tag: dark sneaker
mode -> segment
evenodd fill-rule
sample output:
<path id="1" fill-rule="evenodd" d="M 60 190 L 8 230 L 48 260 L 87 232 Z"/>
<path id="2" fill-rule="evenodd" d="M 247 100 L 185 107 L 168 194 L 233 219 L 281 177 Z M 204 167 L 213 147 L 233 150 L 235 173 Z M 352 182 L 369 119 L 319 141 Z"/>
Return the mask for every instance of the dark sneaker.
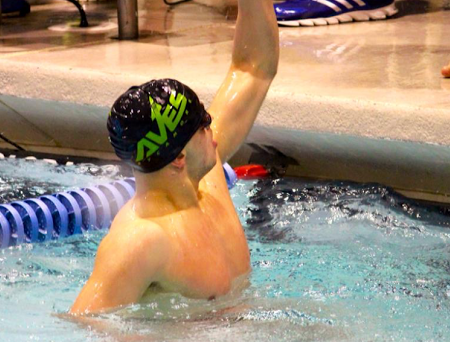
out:
<path id="1" fill-rule="evenodd" d="M 2 13 L 8 13 L 19 12 L 19 13 L 22 17 L 30 12 L 30 6 L 28 2 L 24 0 L 2 0 L 1 3 L 2 9 Z"/>

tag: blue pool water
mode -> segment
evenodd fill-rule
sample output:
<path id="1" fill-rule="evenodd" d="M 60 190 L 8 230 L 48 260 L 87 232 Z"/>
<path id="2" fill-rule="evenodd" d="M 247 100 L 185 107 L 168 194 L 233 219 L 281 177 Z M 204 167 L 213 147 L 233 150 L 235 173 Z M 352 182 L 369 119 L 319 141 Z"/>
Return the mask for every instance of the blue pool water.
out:
<path id="1" fill-rule="evenodd" d="M 191 300 L 175 295 L 160 296 L 155 302 L 131 306 L 81 322 L 73 322 L 64 315 L 91 272 L 97 246 L 106 232 L 98 231 L 44 244 L 24 245 L 0 251 L 0 341 L 250 341 L 448 341 L 450 334 L 450 215 L 446 209 L 432 206 L 419 205 L 400 196 L 383 186 L 305 181 L 297 179 L 276 179 L 255 181 L 240 181 L 231 193 L 249 241 L 253 270 L 250 276 L 250 286 L 243 291 L 212 301 Z M 40 161 L 0 160 L 0 203 L 120 178 L 121 174 L 117 167 L 85 164 L 68 167 L 50 165 Z"/>

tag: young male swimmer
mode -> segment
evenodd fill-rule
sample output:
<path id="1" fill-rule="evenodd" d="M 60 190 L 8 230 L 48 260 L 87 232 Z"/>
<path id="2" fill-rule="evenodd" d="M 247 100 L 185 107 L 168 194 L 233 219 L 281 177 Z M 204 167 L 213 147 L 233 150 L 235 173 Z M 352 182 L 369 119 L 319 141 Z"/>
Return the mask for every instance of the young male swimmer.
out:
<path id="1" fill-rule="evenodd" d="M 230 197 L 222 167 L 243 142 L 250 130 L 277 70 L 279 50 L 278 31 L 272 0 L 238 0 L 238 12 L 231 67 L 208 111 L 189 87 L 175 80 L 156 80 L 131 88 L 114 103 L 108 121 L 110 140 L 118 156 L 133 167 L 136 180 L 136 194 L 116 216 L 108 234 L 99 246 L 93 272 L 70 310 L 72 314 L 94 313 L 141 301 L 143 297 L 156 292 L 176 292 L 191 298 L 210 299 L 227 294 L 233 288 L 233 281 L 250 272 L 250 258 L 246 238 Z"/>

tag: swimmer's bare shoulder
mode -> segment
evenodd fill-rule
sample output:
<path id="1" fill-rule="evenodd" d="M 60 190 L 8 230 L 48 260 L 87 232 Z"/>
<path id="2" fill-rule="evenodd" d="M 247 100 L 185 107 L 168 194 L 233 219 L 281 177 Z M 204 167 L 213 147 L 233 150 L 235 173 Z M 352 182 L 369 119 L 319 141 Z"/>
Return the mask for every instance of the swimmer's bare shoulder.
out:
<path id="1" fill-rule="evenodd" d="M 86 283 L 70 311 L 71 314 L 95 313 L 120 306 L 138 302 L 151 284 L 159 281 L 170 254 L 170 243 L 167 235 L 158 224 L 149 220 L 136 219 L 129 221 L 124 225 L 119 217 L 113 224 L 109 233 L 102 241 L 98 249 L 93 272 L 87 283 Z M 127 215 L 127 207 L 118 214 Z M 123 225 L 120 229 L 115 229 L 118 225 Z"/>

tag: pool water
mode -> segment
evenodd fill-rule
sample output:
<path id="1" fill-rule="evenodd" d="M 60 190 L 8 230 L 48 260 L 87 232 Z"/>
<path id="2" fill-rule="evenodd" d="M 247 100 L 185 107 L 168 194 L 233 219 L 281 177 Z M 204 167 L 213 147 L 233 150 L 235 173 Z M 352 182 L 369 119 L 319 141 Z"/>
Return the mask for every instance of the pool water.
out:
<path id="1" fill-rule="evenodd" d="M 113 312 L 75 322 L 64 315 L 73 302 L 92 269 L 96 249 L 106 231 L 98 231 L 53 242 L 13 247 L 0 251 L 0 341 L 258 341 L 446 341 L 450 335 L 450 217 L 448 209 L 415 203 L 382 186 L 335 182 L 319 182 L 285 178 L 253 181 L 239 181 L 231 193 L 248 238 L 253 269 L 249 279 L 251 285 L 242 292 L 234 293 L 214 301 L 190 300 L 177 295 L 162 295 L 153 302 L 121 308 Z M 54 166 L 40 161 L 0 160 L 0 203 L 121 178 L 121 171 L 117 167 L 86 164 L 71 166 Z"/>

